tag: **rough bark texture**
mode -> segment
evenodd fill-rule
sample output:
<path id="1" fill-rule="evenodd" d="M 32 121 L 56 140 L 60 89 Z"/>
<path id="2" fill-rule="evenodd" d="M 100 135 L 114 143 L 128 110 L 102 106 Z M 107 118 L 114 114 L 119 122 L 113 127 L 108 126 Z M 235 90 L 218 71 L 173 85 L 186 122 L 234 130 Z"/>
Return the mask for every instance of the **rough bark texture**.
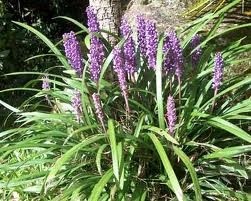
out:
<path id="1" fill-rule="evenodd" d="M 101 29 L 103 29 L 109 31 L 113 33 L 118 34 L 120 21 L 121 13 L 121 1 L 119 0 L 90 0 L 89 2 L 91 6 L 92 6 L 97 10 L 97 14 Z M 103 35 L 112 45 L 116 44 L 116 39 L 110 35 L 103 33 Z"/>

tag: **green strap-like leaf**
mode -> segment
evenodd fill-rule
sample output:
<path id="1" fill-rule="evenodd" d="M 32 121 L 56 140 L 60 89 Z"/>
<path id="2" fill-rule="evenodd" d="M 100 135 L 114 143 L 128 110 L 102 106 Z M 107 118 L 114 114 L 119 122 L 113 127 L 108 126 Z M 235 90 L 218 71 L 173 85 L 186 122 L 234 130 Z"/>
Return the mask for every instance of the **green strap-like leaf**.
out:
<path id="1" fill-rule="evenodd" d="M 56 161 L 54 165 L 51 169 L 49 174 L 48 175 L 45 183 L 46 183 L 52 180 L 55 176 L 60 170 L 65 163 L 69 160 L 70 160 L 73 155 L 82 148 L 99 140 L 105 138 L 105 136 L 103 135 L 96 135 L 91 137 L 76 145 L 69 150 L 64 154 Z"/>
<path id="2" fill-rule="evenodd" d="M 88 33 L 89 31 L 82 23 L 78 22 L 78 21 L 66 16 L 58 16 L 53 19 L 64 19 L 71 22 L 83 30 L 83 31 Z"/>
<path id="3" fill-rule="evenodd" d="M 171 164 L 165 151 L 162 145 L 158 139 L 154 134 L 148 134 L 153 142 L 157 151 L 159 155 L 165 170 L 167 175 L 168 175 L 171 185 L 175 194 L 176 194 L 178 201 L 182 201 L 184 200 L 184 196 L 178 180 L 173 169 Z"/>
<path id="4" fill-rule="evenodd" d="M 111 178 L 113 174 L 113 170 L 111 169 L 109 169 L 103 176 L 99 181 L 94 187 L 90 196 L 88 200 L 91 201 L 98 201 L 101 194 L 104 189 L 105 185 L 108 183 Z"/>
<path id="5" fill-rule="evenodd" d="M 134 137 L 137 138 L 139 137 L 141 129 L 142 129 L 143 121 L 144 123 L 145 114 L 143 114 L 139 119 L 138 124 L 137 122 L 137 126 L 134 133 Z M 129 158 L 129 160 L 130 162 L 133 155 L 135 150 L 135 146 L 131 145 L 130 144 L 130 149 L 129 154 L 130 152 Z"/>
<path id="6" fill-rule="evenodd" d="M 162 130 L 163 129 L 165 128 L 164 113 L 163 105 L 162 88 L 162 71 L 163 53 L 163 47 L 164 37 L 161 37 L 160 41 L 158 45 L 157 53 L 156 70 L 156 86 L 157 104 L 158 112 L 159 126 Z"/>
<path id="7" fill-rule="evenodd" d="M 120 178 L 119 179 L 119 184 L 120 190 L 123 190 L 124 186 L 125 178 L 124 180 L 125 176 L 124 158 L 123 149 L 123 143 L 121 142 L 120 141 L 117 145 L 118 160 L 119 162 L 119 174 Z"/>
<path id="8" fill-rule="evenodd" d="M 211 118 L 206 122 L 209 124 L 215 127 L 217 127 L 227 131 L 227 132 L 231 133 L 236 136 L 250 143 L 251 143 L 251 135 L 246 132 L 237 126 L 227 121 L 222 119 L 219 117 L 213 117 L 215 118 Z"/>
<path id="9" fill-rule="evenodd" d="M 226 158 L 238 156 L 238 155 L 246 153 L 251 152 L 251 145 L 241 145 L 243 146 L 229 147 L 225 148 L 214 152 L 210 154 L 208 154 L 205 156 L 204 157 L 205 159 L 220 158 Z"/>
<path id="10" fill-rule="evenodd" d="M 51 50 L 58 58 L 65 68 L 69 69 L 71 68 L 67 61 L 56 46 L 44 35 L 40 32 L 32 27 L 23 23 L 17 22 L 14 21 L 14 23 L 30 31 L 40 38 Z"/>
<path id="11" fill-rule="evenodd" d="M 102 175 L 102 171 L 101 164 L 102 154 L 104 150 L 108 145 L 109 144 L 103 144 L 103 146 L 102 144 L 98 150 L 96 158 L 96 163 L 99 174 Z"/>
<path id="12" fill-rule="evenodd" d="M 251 83 L 251 77 L 249 77 L 251 76 L 247 77 L 244 79 L 232 85 L 220 92 L 215 96 L 214 96 L 209 100 L 205 103 L 204 104 L 204 105 L 200 107 L 200 110 L 203 111 L 208 105 L 209 104 L 216 98 L 219 98 L 224 95 L 230 91 L 234 90 L 238 88 L 240 88 L 246 85 L 250 85 Z"/>
<path id="13" fill-rule="evenodd" d="M 195 169 L 188 156 L 179 148 L 175 146 L 173 146 L 174 151 L 180 158 L 186 166 L 191 176 L 193 182 L 196 199 L 196 201 L 202 201 L 201 189 L 200 186 L 199 182 Z"/>
<path id="14" fill-rule="evenodd" d="M 176 140 L 176 139 L 173 138 L 168 132 L 157 127 L 151 126 L 143 126 L 142 129 L 146 129 L 150 131 L 154 132 L 160 135 L 160 136 L 164 136 L 166 139 L 166 140 L 178 145 L 179 144 Z"/>
<path id="15" fill-rule="evenodd" d="M 17 113 L 21 111 L 20 110 L 8 104 L 1 100 L 0 101 L 1 106 L 2 105 L 13 112 Z"/>
<path id="16" fill-rule="evenodd" d="M 109 119 L 108 122 L 108 134 L 110 142 L 111 151 L 112 155 L 113 167 L 114 174 L 116 179 L 117 179 L 118 182 L 119 180 L 119 166 L 118 155 L 116 139 L 114 126 L 113 121 L 114 120 Z"/>

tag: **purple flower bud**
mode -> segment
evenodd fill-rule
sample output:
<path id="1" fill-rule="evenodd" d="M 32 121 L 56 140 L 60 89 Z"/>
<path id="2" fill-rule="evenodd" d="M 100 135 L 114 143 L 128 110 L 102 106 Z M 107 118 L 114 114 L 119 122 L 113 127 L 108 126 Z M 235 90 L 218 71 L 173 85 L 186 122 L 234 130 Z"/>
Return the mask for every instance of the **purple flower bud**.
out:
<path id="1" fill-rule="evenodd" d="M 88 6 L 90 7 L 87 7 L 86 11 L 88 20 L 88 22 L 87 22 L 90 32 L 99 32 L 100 30 L 99 24 L 98 22 L 97 15 L 95 10 L 92 6 Z"/>
<path id="2" fill-rule="evenodd" d="M 174 59 L 172 51 L 172 44 L 168 36 L 166 36 L 164 41 L 163 48 L 164 59 L 163 64 L 163 70 L 165 74 L 169 73 L 173 73 L 174 69 Z"/>
<path id="3" fill-rule="evenodd" d="M 124 70 L 120 68 L 117 72 L 117 74 L 119 82 L 120 88 L 122 92 L 125 99 L 126 100 L 128 99 L 128 95 L 127 84 L 125 76 L 125 74 Z"/>
<path id="4" fill-rule="evenodd" d="M 50 85 L 48 75 L 46 75 L 42 77 L 42 89 L 46 91 L 50 90 Z M 46 93 L 45 95 L 45 98 L 49 105 L 52 106 L 51 101 L 50 103 L 49 97 Z"/>
<path id="5" fill-rule="evenodd" d="M 90 46 L 90 73 L 91 79 L 95 82 L 97 82 L 98 81 L 101 70 L 101 68 L 104 58 L 104 48 L 101 40 L 95 35 L 92 33 L 99 32 L 100 30 L 99 25 L 95 9 L 93 7 L 89 6 L 86 10 L 88 19 L 88 23 L 89 29 L 91 33 Z"/>
<path id="6" fill-rule="evenodd" d="M 175 103 L 174 98 L 170 95 L 168 96 L 167 105 L 167 111 L 166 116 L 168 124 L 169 133 L 172 135 L 174 132 L 175 127 L 177 118 L 176 113 Z"/>
<path id="7" fill-rule="evenodd" d="M 82 110 L 81 93 L 79 91 L 75 91 L 72 97 L 71 104 L 73 108 L 74 112 L 74 113 L 76 117 L 77 122 L 80 122 L 81 118 Z"/>
<path id="8" fill-rule="evenodd" d="M 131 27 L 129 25 L 126 19 L 125 18 L 124 16 L 121 21 L 120 29 L 121 35 L 125 38 L 132 33 Z"/>
<path id="9" fill-rule="evenodd" d="M 49 79 L 47 75 L 46 74 L 43 78 L 42 76 L 42 89 L 45 90 L 50 90 L 50 86 Z"/>
<path id="10" fill-rule="evenodd" d="M 116 46 L 115 46 L 113 50 L 113 68 L 115 72 L 118 72 L 121 68 L 123 71 L 124 67 L 124 59 L 122 49 Z"/>
<path id="11" fill-rule="evenodd" d="M 215 56 L 215 59 L 213 73 L 213 86 L 212 86 L 215 91 L 217 91 L 221 85 L 222 83 L 224 67 L 224 61 L 221 53 L 219 52 L 217 52 Z"/>
<path id="12" fill-rule="evenodd" d="M 140 51 L 141 54 L 145 57 L 146 57 L 146 50 L 147 52 L 146 45 L 146 22 L 143 16 L 142 15 L 138 15 L 140 16 L 137 16 L 137 34 L 138 44 Z"/>
<path id="13" fill-rule="evenodd" d="M 127 107 L 128 110 L 128 92 L 126 78 L 125 72 L 123 68 L 124 62 L 123 55 L 121 49 L 119 47 L 115 47 L 113 51 L 114 59 L 113 58 L 113 63 L 114 69 L 117 74 L 119 82 L 119 85 L 125 100 Z"/>
<path id="14" fill-rule="evenodd" d="M 114 56 L 113 63 L 114 69 L 117 74 L 119 82 L 120 88 L 125 98 L 127 98 L 127 85 L 125 73 L 124 68 L 123 70 L 124 62 L 123 54 L 120 47 L 115 47 L 113 51 Z"/>
<path id="15" fill-rule="evenodd" d="M 121 33 L 124 38 L 126 38 L 126 40 L 124 44 L 123 51 L 124 57 L 124 61 L 125 63 L 124 68 L 126 72 L 132 74 L 130 73 L 136 72 L 136 56 L 135 47 L 135 43 L 131 34 L 132 32 L 132 31 L 127 21 L 123 18 L 121 24 L 121 28 L 120 26 Z"/>
<path id="16" fill-rule="evenodd" d="M 146 24 L 146 46 L 147 50 L 146 53 L 148 61 L 148 64 L 150 68 L 155 68 L 156 66 L 156 57 L 157 53 L 158 39 L 158 35 L 155 23 L 151 21 L 147 21 Z"/>
<path id="17" fill-rule="evenodd" d="M 130 74 L 136 72 L 136 56 L 135 47 L 135 43 L 132 36 L 129 36 L 125 42 L 123 50 L 124 52 L 125 67 L 125 71 Z"/>
<path id="18" fill-rule="evenodd" d="M 97 82 L 99 78 L 101 70 L 101 68 L 104 58 L 104 49 L 103 45 L 101 41 L 97 36 L 93 35 L 91 36 L 90 53 L 90 71 L 91 79 L 95 82 Z"/>
<path id="19" fill-rule="evenodd" d="M 104 114 L 102 108 L 99 94 L 95 93 L 93 93 L 92 95 L 93 103 L 94 101 L 95 112 L 97 116 L 99 121 L 100 121 L 103 127 L 104 124 Z"/>
<path id="20" fill-rule="evenodd" d="M 192 54 L 192 66 L 195 68 L 197 65 L 199 61 L 202 54 L 202 50 L 201 47 L 198 47 L 197 49 L 198 44 L 199 46 L 201 41 L 200 35 L 197 34 L 192 38 L 191 43 L 191 48 L 193 51 L 196 47 L 197 48 Z"/>
<path id="21" fill-rule="evenodd" d="M 177 36 L 175 32 L 173 31 L 172 30 L 169 34 L 169 38 L 171 45 L 171 52 L 170 56 L 173 57 L 173 66 L 175 71 L 175 75 L 179 78 L 181 77 L 183 69 L 183 57 L 182 50 L 181 46 L 180 41 Z"/>
<path id="22" fill-rule="evenodd" d="M 164 41 L 163 51 L 165 55 L 164 62 L 164 71 L 167 75 L 168 72 L 177 74 L 175 75 L 180 78 L 182 73 L 183 61 L 182 49 L 180 43 L 180 42 L 175 32 L 173 31 L 172 31 L 168 33 Z"/>
<path id="23" fill-rule="evenodd" d="M 63 34 L 63 44 L 65 49 L 65 53 L 69 63 L 70 63 L 71 67 L 76 71 L 79 76 L 83 75 L 82 74 L 83 68 L 82 58 L 81 47 L 76 37 L 74 32 L 72 31 L 69 33 L 67 33 Z"/>

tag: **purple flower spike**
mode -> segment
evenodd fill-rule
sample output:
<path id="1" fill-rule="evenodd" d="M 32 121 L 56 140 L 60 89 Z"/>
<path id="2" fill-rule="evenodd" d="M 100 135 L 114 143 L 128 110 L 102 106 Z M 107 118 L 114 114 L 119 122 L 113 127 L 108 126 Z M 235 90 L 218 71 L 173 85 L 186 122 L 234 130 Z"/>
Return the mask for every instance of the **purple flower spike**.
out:
<path id="1" fill-rule="evenodd" d="M 125 74 L 123 70 L 124 69 L 119 69 L 117 72 L 117 74 L 119 82 L 120 88 L 126 101 L 127 101 L 128 97 L 127 83 L 125 78 Z"/>
<path id="2" fill-rule="evenodd" d="M 113 63 L 114 69 L 117 74 L 121 91 L 122 91 L 124 97 L 127 98 L 127 85 L 125 73 L 124 68 L 123 70 L 124 62 L 123 55 L 121 49 L 117 47 L 115 47 L 113 51 L 114 57 Z"/>
<path id="3" fill-rule="evenodd" d="M 166 116 L 168 124 L 169 133 L 172 135 L 173 135 L 176 123 L 177 118 L 176 113 L 175 103 L 174 99 L 170 94 L 167 101 L 167 111 Z"/>
<path id="4" fill-rule="evenodd" d="M 146 53 L 148 61 L 148 64 L 150 68 L 154 68 L 155 70 L 156 64 L 157 47 L 158 45 L 158 35 L 155 23 L 151 21 L 147 21 L 146 24 L 146 45 L 147 49 Z"/>
<path id="5" fill-rule="evenodd" d="M 171 47 L 172 49 L 172 44 L 168 36 L 167 35 L 164 41 L 163 48 L 164 57 L 163 66 L 164 73 L 167 74 L 170 72 L 172 73 L 174 69 L 174 56 L 173 58 Z"/>
<path id="6" fill-rule="evenodd" d="M 50 90 L 50 85 L 48 75 L 46 75 L 42 77 L 42 89 L 46 91 Z M 45 96 L 45 98 L 49 105 L 53 107 L 49 99 L 49 97 L 46 93 Z"/>
<path id="7" fill-rule="evenodd" d="M 125 71 L 130 74 L 134 73 L 135 71 L 136 73 L 136 56 L 135 47 L 135 43 L 132 36 L 129 36 L 124 45 L 124 50 L 123 48 L 124 52 L 125 66 Z"/>
<path id="8" fill-rule="evenodd" d="M 104 114 L 102 108 L 99 94 L 95 93 L 92 94 L 93 103 L 94 101 L 95 112 L 97 116 L 99 121 L 101 122 L 103 128 L 104 126 Z"/>
<path id="9" fill-rule="evenodd" d="M 123 68 L 124 62 L 123 55 L 121 49 L 119 47 L 115 47 L 113 51 L 114 57 L 113 61 L 114 69 L 117 74 L 119 82 L 119 85 L 126 103 L 127 110 L 129 110 L 128 101 L 128 92 L 126 78 L 125 72 Z"/>
<path id="10" fill-rule="evenodd" d="M 217 52 L 215 56 L 215 59 L 213 73 L 214 73 L 213 76 L 213 86 L 212 86 L 215 91 L 219 91 L 218 90 L 222 83 L 224 67 L 224 61 L 221 53 L 219 52 Z"/>
<path id="11" fill-rule="evenodd" d="M 127 21 L 123 18 L 121 24 L 121 28 L 120 26 L 121 33 L 124 38 L 126 38 L 123 49 L 125 66 L 124 67 L 125 71 L 130 74 L 136 72 L 136 56 L 135 47 L 135 43 L 131 34 L 132 32 L 132 31 Z"/>
<path id="12" fill-rule="evenodd" d="M 137 34 L 138 44 L 140 51 L 141 54 L 145 57 L 146 57 L 146 50 L 147 52 L 146 45 L 146 22 L 143 16 L 142 15 L 138 15 L 140 16 L 137 16 Z"/>
<path id="13" fill-rule="evenodd" d="M 198 47 L 192 54 L 192 65 L 194 69 L 197 65 L 199 61 L 202 54 L 202 50 L 201 47 Z M 200 35 L 197 34 L 192 38 L 191 43 L 191 49 L 193 50 L 200 44 L 201 40 Z"/>
<path id="14" fill-rule="evenodd" d="M 82 109 L 81 94 L 79 91 L 75 91 L 72 98 L 71 102 L 72 108 L 73 106 L 74 113 L 76 116 L 77 123 L 78 121 L 79 123 L 81 119 Z"/>
<path id="15" fill-rule="evenodd" d="M 82 57 L 81 48 L 79 42 L 78 42 L 74 32 L 72 31 L 69 33 L 67 33 L 63 34 L 63 43 L 65 50 L 66 57 L 68 58 L 68 61 L 73 69 L 74 69 L 80 77 L 82 74 L 83 68 Z"/>
<path id="16" fill-rule="evenodd" d="M 91 79 L 95 82 L 97 82 L 98 81 L 101 70 L 101 68 L 104 58 L 104 49 L 103 45 L 101 41 L 97 36 L 93 35 L 91 36 L 90 53 L 90 69 Z"/>
<path id="17" fill-rule="evenodd" d="M 91 33 L 90 46 L 90 71 L 91 79 L 95 82 L 97 82 L 98 81 L 101 70 L 101 66 L 104 58 L 104 48 L 102 43 L 100 39 L 95 35 L 92 34 L 100 31 L 99 24 L 98 22 L 96 13 L 93 7 L 89 6 L 86 10 L 88 19 L 88 23 L 89 29 Z"/>
<path id="18" fill-rule="evenodd" d="M 178 78 L 180 78 L 182 74 L 183 60 L 182 50 L 179 39 L 174 31 L 172 31 L 168 33 L 164 41 L 163 51 L 165 55 L 164 62 L 164 71 L 167 75 L 168 72 L 173 73 L 175 73 Z"/>
<path id="19" fill-rule="evenodd" d="M 98 32 L 100 31 L 100 27 L 98 22 L 97 15 L 95 10 L 92 6 L 88 6 L 90 7 L 87 7 L 86 11 L 88 20 L 88 22 L 87 22 L 90 32 Z"/>
<path id="20" fill-rule="evenodd" d="M 120 30 L 121 34 L 124 38 L 131 34 L 132 31 L 131 28 L 128 23 L 126 19 L 123 17 L 121 21 Z"/>
<path id="21" fill-rule="evenodd" d="M 48 76 L 47 75 L 43 77 L 42 78 L 42 89 L 45 90 L 50 90 L 50 85 Z"/>
<path id="22" fill-rule="evenodd" d="M 183 57 L 182 50 L 181 46 L 180 41 L 177 36 L 175 32 L 173 31 L 172 30 L 169 34 L 169 38 L 171 45 L 171 55 L 169 55 L 173 57 L 173 66 L 175 71 L 175 75 L 180 79 L 182 74 L 183 68 Z"/>
<path id="23" fill-rule="evenodd" d="M 113 68 L 116 73 L 121 69 L 123 70 L 124 68 L 123 69 L 124 65 L 124 59 L 122 49 L 116 46 L 115 45 L 113 52 Z"/>

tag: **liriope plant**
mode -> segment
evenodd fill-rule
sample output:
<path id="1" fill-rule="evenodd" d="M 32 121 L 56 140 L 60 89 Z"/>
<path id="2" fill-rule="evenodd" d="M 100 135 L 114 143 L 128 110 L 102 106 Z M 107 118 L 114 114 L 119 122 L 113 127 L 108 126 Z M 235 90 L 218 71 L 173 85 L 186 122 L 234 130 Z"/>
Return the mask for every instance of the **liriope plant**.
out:
<path id="1" fill-rule="evenodd" d="M 247 130 L 250 122 L 251 101 L 245 94 L 250 89 L 251 77 L 246 73 L 224 80 L 224 70 L 248 59 L 239 59 L 238 55 L 251 50 L 251 44 L 242 44 L 243 38 L 220 50 L 213 43 L 222 35 L 215 33 L 220 23 L 216 23 L 209 35 L 200 36 L 199 32 L 206 23 L 225 12 L 226 7 L 214 14 L 209 14 L 196 21 L 187 29 L 178 34 L 174 31 L 161 34 L 157 32 L 155 23 L 141 15 L 137 19 L 137 37 L 135 41 L 131 28 L 124 18 L 121 24 L 121 36 L 115 36 L 120 42 L 113 48 L 102 36 L 102 32 L 99 28 L 94 8 L 89 7 L 87 11 L 88 19 L 88 29 L 78 22 L 68 17 L 59 17 L 70 21 L 82 29 L 79 33 L 70 32 L 63 35 L 63 46 L 55 45 L 45 36 L 30 26 L 18 22 L 14 22 L 27 29 L 44 41 L 59 62 L 59 66 L 48 69 L 45 73 L 35 72 L 12 73 L 8 75 L 37 74 L 39 78 L 29 83 L 23 88 L 1 90 L 1 94 L 14 90 L 29 90 L 35 93 L 20 108 L 15 108 L 2 101 L 0 103 L 12 111 L 16 115 L 15 128 L 0 133 L 0 194 L 3 201 L 18 197 L 22 200 L 177 200 L 247 200 L 251 197 L 245 189 L 245 184 L 250 174 L 249 154 L 251 150 L 251 137 Z M 81 43 L 78 39 L 83 31 L 87 34 L 84 41 L 88 52 L 81 52 Z M 222 34 L 247 26 L 251 25 L 249 24 L 229 28 Z M 38 83 L 42 88 L 37 88 Z"/>

